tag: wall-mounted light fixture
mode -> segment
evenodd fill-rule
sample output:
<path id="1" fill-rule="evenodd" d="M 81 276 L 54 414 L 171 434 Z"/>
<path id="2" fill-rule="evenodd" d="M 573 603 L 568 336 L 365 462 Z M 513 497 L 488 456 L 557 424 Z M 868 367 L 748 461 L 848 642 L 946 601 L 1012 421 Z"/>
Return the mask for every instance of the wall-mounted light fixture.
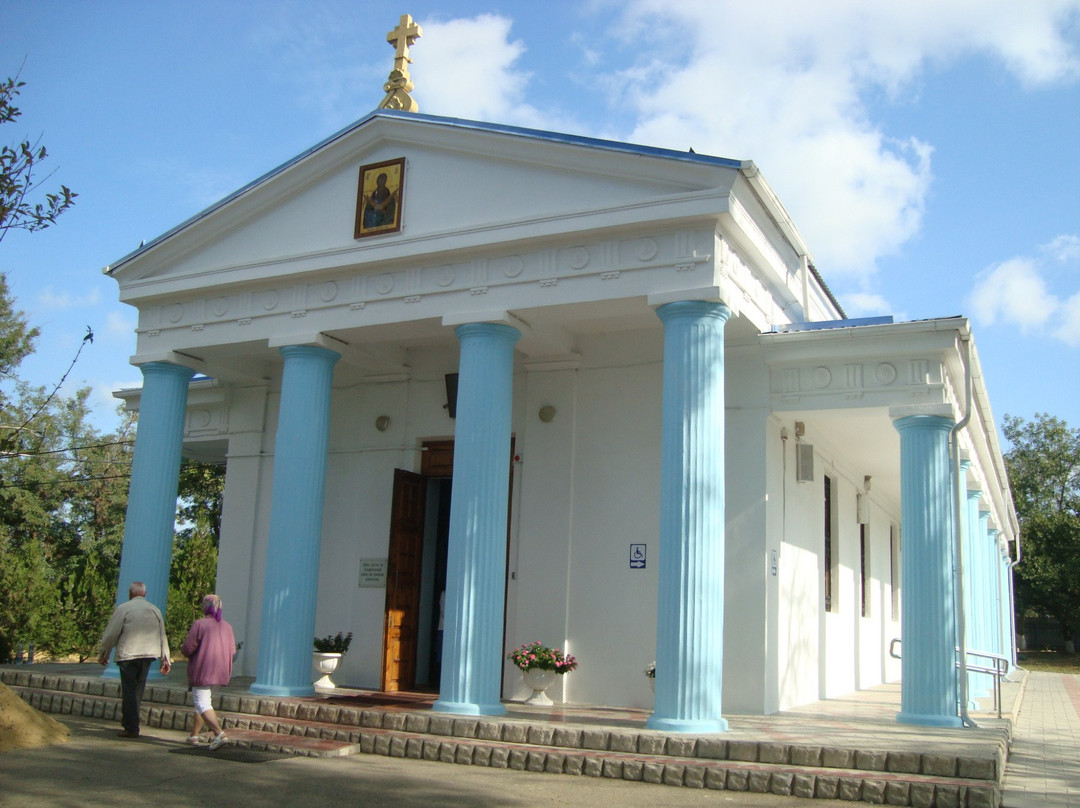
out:
<path id="1" fill-rule="evenodd" d="M 375 421 L 375 428 L 380 432 L 385 432 L 389 427 L 391 423 L 391 418 L 386 415 L 379 415 Z"/>
<path id="2" fill-rule="evenodd" d="M 445 382 L 446 395 L 447 401 L 444 407 L 447 411 L 450 418 L 456 418 L 457 393 L 458 389 L 458 373 L 446 374 L 444 378 Z"/>
<path id="3" fill-rule="evenodd" d="M 555 407 L 551 405 L 544 405 L 539 409 L 538 416 L 540 421 L 544 423 L 551 423 L 556 416 L 557 411 Z"/>

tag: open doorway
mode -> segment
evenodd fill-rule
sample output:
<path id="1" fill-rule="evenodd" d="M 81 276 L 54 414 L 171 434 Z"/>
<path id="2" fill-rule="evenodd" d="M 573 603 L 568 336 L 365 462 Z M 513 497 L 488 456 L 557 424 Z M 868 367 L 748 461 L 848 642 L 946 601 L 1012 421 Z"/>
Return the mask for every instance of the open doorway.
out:
<path id="1" fill-rule="evenodd" d="M 386 691 L 419 691 L 438 692 L 441 674 L 444 599 L 448 554 L 454 444 L 451 439 L 424 442 L 420 474 L 396 468 L 395 473 L 388 559 L 384 627 L 384 647 L 382 689 Z M 513 466 L 511 462 L 509 492 L 513 487 Z M 507 545 L 509 550 L 509 502 L 508 498 Z"/>

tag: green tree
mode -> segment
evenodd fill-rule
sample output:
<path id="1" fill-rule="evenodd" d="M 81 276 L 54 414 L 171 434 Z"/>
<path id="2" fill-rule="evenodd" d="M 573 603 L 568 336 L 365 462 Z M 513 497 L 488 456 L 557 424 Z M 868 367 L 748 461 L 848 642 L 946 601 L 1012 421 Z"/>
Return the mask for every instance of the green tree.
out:
<path id="1" fill-rule="evenodd" d="M 180 470 L 176 536 L 174 541 L 170 577 L 170 587 L 166 618 L 166 627 L 171 647 L 178 648 L 194 619 L 202 616 L 199 609 L 203 596 L 215 591 L 225 474 L 226 467 L 184 459 Z"/>
<path id="2" fill-rule="evenodd" d="M 15 144 L 0 146 L 0 242 L 10 229 L 22 229 L 32 233 L 52 225 L 60 215 L 73 205 L 76 194 L 62 184 L 56 192 L 45 193 L 43 202 L 31 202 L 30 197 L 51 174 L 43 178 L 37 177 L 41 164 L 48 157 L 46 148 L 38 141 L 23 140 Z M 13 123 L 23 114 L 13 103 L 25 85 L 17 75 L 0 82 L 0 124 Z"/>
<path id="3" fill-rule="evenodd" d="M 130 463 L 129 422 L 117 434 L 103 435 L 88 425 L 88 388 L 67 399 L 46 394 L 45 390 L 19 385 L 19 395 L 3 410 L 6 418 L 24 424 L 33 414 L 33 426 L 19 429 L 16 444 L 0 455 L 0 600 L 10 604 L 0 618 L 0 659 L 6 658 L 12 647 L 29 644 L 58 655 L 75 653 L 84 658 L 91 654 L 114 602 Z"/>
<path id="4" fill-rule="evenodd" d="M 1070 429 L 1064 421 L 1046 414 L 1037 414 L 1032 422 L 1006 415 L 1003 432 L 1012 445 L 1005 458 L 1021 530 L 1022 562 L 1015 568 L 1018 623 L 1025 615 L 1045 615 L 1056 619 L 1065 637 L 1072 638 L 1080 627 L 1080 429 Z"/>

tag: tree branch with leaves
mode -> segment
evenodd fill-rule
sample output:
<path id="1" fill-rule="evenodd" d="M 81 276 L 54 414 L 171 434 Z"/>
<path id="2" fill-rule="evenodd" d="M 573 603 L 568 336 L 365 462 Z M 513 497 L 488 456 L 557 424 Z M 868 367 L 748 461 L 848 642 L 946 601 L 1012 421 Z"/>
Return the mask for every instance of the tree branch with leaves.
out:
<path id="1" fill-rule="evenodd" d="M 14 145 L 0 145 L 0 242 L 11 228 L 35 232 L 51 226 L 60 215 L 71 207 L 77 194 L 62 184 L 57 191 L 44 193 L 44 201 L 34 201 L 30 198 L 54 172 L 50 172 L 43 177 L 37 176 L 42 164 L 49 156 L 39 137 L 36 141 L 23 140 Z M 23 114 L 13 103 L 25 84 L 17 75 L 0 82 L 0 124 L 13 123 Z"/>

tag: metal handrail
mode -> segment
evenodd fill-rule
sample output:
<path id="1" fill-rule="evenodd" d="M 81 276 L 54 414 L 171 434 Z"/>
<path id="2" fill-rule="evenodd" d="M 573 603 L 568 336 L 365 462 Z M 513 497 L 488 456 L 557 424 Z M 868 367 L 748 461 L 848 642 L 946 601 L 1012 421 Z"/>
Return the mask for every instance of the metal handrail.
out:
<path id="1" fill-rule="evenodd" d="M 994 683 L 994 701 L 998 719 L 1002 717 L 1001 681 L 1007 676 L 1010 662 L 1007 657 L 989 652 L 973 650 L 969 648 L 966 652 L 967 656 L 989 660 L 991 664 L 967 664 L 967 670 L 992 675 Z M 957 664 L 959 668 L 959 659 Z"/>
<path id="2" fill-rule="evenodd" d="M 963 666 L 968 672 L 986 673 L 992 676 L 994 681 L 994 701 L 997 717 L 1002 719 L 1002 707 L 1001 684 L 1002 680 L 1007 677 L 1011 660 L 1005 656 L 989 652 L 973 650 L 969 648 L 965 652 L 967 657 L 974 657 L 989 660 L 991 664 L 974 664 L 964 659 L 967 664 Z M 901 659 L 901 654 L 896 647 L 902 645 L 901 638 L 895 638 L 889 643 L 889 655 L 896 659 Z M 956 648 L 956 667 L 961 669 L 960 649 Z"/>

